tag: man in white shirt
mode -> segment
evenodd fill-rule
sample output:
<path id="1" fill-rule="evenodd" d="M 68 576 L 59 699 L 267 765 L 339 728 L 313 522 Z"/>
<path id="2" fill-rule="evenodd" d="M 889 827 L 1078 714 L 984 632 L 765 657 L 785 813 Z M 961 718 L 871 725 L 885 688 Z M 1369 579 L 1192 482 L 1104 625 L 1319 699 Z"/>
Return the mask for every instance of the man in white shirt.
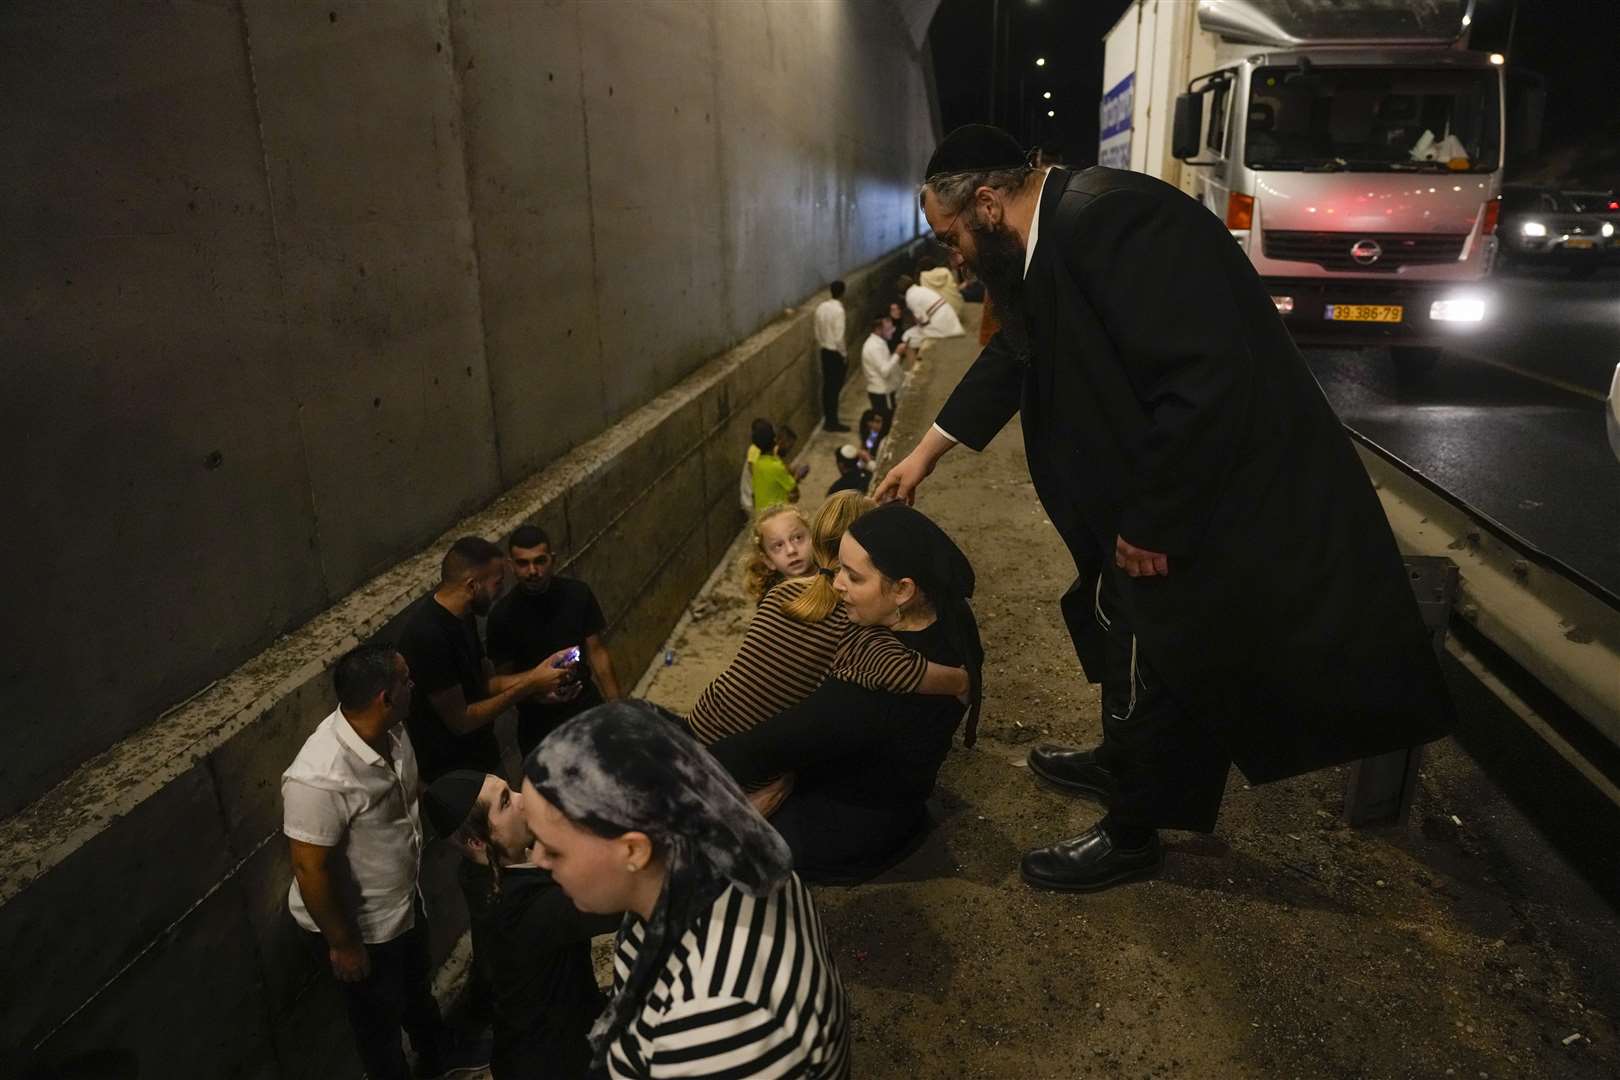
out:
<path id="1" fill-rule="evenodd" d="M 419 780 L 414 750 L 402 723 L 410 708 L 413 685 L 405 660 L 391 646 L 366 643 L 344 655 L 333 669 L 339 706 L 316 727 L 282 777 L 284 831 L 289 841 L 294 878 L 287 897 L 292 917 L 318 944 L 342 989 L 361 1061 L 372 1080 L 411 1080 L 399 1034 L 407 1032 L 418 1057 L 417 1077 L 440 1076 L 488 1065 L 487 1047 L 453 1045 L 433 997 L 426 921 L 417 890 L 423 835 L 417 800 Z"/>
<path id="2" fill-rule="evenodd" d="M 896 283 L 903 292 L 905 303 L 913 318 L 915 324 L 905 333 L 904 342 L 918 352 L 933 340 L 961 336 L 964 332 L 957 314 L 944 297 L 934 290 L 918 283 L 908 275 L 902 275 Z"/>
<path id="3" fill-rule="evenodd" d="M 830 298 L 816 308 L 813 319 L 815 336 L 821 358 L 824 428 L 830 432 L 847 432 L 851 428 L 840 423 L 838 416 L 838 401 L 847 373 L 846 314 L 841 299 L 847 289 L 843 280 L 835 280 L 829 285 Z"/>
<path id="4" fill-rule="evenodd" d="M 893 332 L 893 322 L 886 314 L 873 321 L 871 332 L 863 344 L 861 358 L 868 395 L 873 409 L 883 418 L 885 436 L 892 423 L 897 393 L 905 378 L 904 361 L 909 350 L 907 345 L 903 344 L 891 354 L 887 341 Z"/>

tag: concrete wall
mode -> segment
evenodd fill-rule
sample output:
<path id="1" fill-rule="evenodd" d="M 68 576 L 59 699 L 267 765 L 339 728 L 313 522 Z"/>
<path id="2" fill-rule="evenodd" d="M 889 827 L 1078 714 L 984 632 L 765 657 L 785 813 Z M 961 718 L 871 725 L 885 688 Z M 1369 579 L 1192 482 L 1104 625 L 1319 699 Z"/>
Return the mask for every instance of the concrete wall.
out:
<path id="1" fill-rule="evenodd" d="M 616 665 L 632 682 L 742 523 L 733 498 L 749 420 L 758 414 L 813 428 L 817 377 L 808 317 L 822 281 L 844 272 L 853 312 L 869 309 L 899 266 L 888 254 L 917 233 L 910 185 L 933 137 L 918 57 L 883 3 L 275 4 L 249 2 L 167 8 L 11 4 L 0 19 L 0 188 L 0 427 L 15 477 L 6 562 L 15 569 L 0 704 L 9 746 L 0 768 L 0 1075 L 19 1049 L 56 1063 L 87 1051 L 118 1051 L 153 1075 L 334 1077 L 358 1074 L 333 987 L 286 913 L 278 775 L 330 704 L 329 665 L 356 641 L 387 634 L 433 580 L 444 543 L 467 532 L 501 539 L 524 520 L 544 524 L 603 602 Z M 426 871 L 440 955 L 461 927 L 442 846 Z"/>
<path id="2" fill-rule="evenodd" d="M 0 14 L 0 368 L 0 413 L 16 523 L 3 542 L 15 578 L 0 676 L 0 722 L 27 730 L 0 759 L 0 816 L 16 811 L 103 751 L 512 486 L 629 413 L 847 268 L 867 264 L 916 234 L 912 183 L 933 139 L 923 67 L 896 11 L 888 2 L 365 2 L 114 5 L 54 1 L 9 3 Z"/>

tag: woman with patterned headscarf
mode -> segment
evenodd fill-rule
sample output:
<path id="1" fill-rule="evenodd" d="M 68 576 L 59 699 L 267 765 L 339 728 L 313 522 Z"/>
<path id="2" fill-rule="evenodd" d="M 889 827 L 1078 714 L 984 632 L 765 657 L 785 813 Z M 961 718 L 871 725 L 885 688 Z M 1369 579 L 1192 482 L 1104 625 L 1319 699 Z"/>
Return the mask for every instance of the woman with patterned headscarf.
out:
<path id="1" fill-rule="evenodd" d="M 626 913 L 616 946 L 614 995 L 590 1034 L 595 1064 L 613 1077 L 657 1077 L 674 1061 L 679 1075 L 790 1076 L 832 1080 L 849 1076 L 848 1004 L 809 893 L 792 871 L 788 845 L 752 807 L 736 784 L 673 717 L 644 702 L 620 701 L 592 708 L 550 734 L 524 762 L 523 810 L 536 840 L 533 856 L 584 913 Z"/>

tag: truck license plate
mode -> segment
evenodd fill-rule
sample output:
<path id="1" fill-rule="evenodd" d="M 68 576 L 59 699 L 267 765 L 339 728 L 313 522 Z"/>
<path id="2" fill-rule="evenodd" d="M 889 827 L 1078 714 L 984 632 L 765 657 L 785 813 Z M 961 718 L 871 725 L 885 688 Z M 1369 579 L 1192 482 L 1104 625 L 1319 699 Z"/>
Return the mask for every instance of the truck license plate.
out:
<path id="1" fill-rule="evenodd" d="M 1575 249 L 1584 250 L 1594 248 L 1596 243 L 1593 238 L 1585 237 L 1570 237 L 1563 242 L 1563 246 L 1569 249 Z"/>
<path id="2" fill-rule="evenodd" d="M 1398 323 L 1402 321 L 1404 310 L 1401 305 L 1379 305 L 1338 304 L 1325 306 L 1325 319 L 1332 321 Z"/>

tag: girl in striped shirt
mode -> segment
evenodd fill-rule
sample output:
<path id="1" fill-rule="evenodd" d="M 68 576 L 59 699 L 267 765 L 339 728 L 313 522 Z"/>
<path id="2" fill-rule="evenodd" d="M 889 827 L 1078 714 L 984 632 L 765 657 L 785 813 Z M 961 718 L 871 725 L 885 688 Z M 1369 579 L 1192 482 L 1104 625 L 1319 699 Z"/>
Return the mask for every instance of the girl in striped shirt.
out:
<path id="1" fill-rule="evenodd" d="M 590 1034 L 595 1064 L 615 1079 L 708 1076 L 842 1080 L 850 1075 L 847 999 L 810 895 L 792 872 L 790 850 L 715 761 L 678 725 L 645 702 L 617 701 L 588 710 L 550 734 L 524 762 L 523 811 L 536 840 L 532 855 L 583 912 L 626 914 L 616 942 L 614 995 Z"/>
<path id="2" fill-rule="evenodd" d="M 853 627 L 832 583 L 839 545 L 849 525 L 876 505 L 867 496 L 848 491 L 829 498 L 816 514 L 812 526 L 814 562 L 810 576 L 790 579 L 772 588 L 758 607 L 731 665 L 704 688 L 686 721 L 693 734 L 705 745 L 746 730 L 804 700 L 826 679 L 836 654 L 843 657 L 842 676 L 859 685 L 886 692 L 966 695 L 969 677 L 963 668 L 935 664 L 882 629 L 862 630 L 859 648 L 846 647 Z"/>

